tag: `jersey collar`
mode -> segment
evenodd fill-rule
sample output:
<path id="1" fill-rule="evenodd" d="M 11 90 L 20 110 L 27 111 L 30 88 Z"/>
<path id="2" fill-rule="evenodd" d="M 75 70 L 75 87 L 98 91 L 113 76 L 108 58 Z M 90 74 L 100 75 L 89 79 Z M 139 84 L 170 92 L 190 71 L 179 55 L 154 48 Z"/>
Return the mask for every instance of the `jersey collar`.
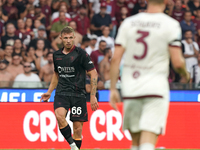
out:
<path id="1" fill-rule="evenodd" d="M 74 50 L 76 46 L 74 45 L 71 50 L 70 50 L 68 54 Z M 64 46 L 61 50 L 62 54 L 65 54 L 63 52 L 64 48 Z"/>

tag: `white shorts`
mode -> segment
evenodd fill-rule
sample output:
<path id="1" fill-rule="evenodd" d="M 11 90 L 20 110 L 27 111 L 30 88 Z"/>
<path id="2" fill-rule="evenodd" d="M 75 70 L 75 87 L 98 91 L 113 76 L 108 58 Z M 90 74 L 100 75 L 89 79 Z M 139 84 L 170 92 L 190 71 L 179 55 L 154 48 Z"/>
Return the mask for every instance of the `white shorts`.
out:
<path id="1" fill-rule="evenodd" d="M 164 98 L 147 98 L 124 100 L 124 111 L 123 126 L 123 130 L 124 130 L 128 129 L 131 133 L 135 133 L 143 131 L 147 131 L 152 132 L 158 135 L 161 134 L 163 134 L 164 136 L 166 123 L 168 113 L 169 103 L 169 96 L 165 96 Z"/>

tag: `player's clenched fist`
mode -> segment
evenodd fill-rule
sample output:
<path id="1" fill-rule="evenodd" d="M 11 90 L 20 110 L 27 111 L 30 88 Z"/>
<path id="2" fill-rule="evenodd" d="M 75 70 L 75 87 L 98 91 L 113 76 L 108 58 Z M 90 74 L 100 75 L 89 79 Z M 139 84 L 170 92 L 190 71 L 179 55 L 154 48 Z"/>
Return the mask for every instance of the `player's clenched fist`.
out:
<path id="1" fill-rule="evenodd" d="M 51 96 L 51 93 L 45 93 L 41 95 L 40 101 L 41 103 L 43 99 L 44 103 L 45 101 L 46 103 Z"/>

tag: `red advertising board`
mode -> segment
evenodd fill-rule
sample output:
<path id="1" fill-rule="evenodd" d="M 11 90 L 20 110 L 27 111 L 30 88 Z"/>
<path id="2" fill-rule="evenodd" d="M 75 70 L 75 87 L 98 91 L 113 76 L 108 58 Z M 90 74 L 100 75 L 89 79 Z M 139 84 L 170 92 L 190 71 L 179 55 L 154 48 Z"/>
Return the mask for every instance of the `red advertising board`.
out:
<path id="1" fill-rule="evenodd" d="M 67 143 L 59 132 L 53 110 L 53 103 L 0 103 L 0 108 L 1 112 L 0 117 L 0 148 L 69 148 Z M 91 111 L 89 103 L 88 104 L 89 121 L 83 125 L 83 139 L 82 148 L 117 148 L 115 149 L 124 148 L 129 148 L 131 143 L 130 140 L 130 136 L 128 132 L 122 132 L 122 103 L 119 107 L 119 112 L 112 110 L 108 103 L 99 103 L 100 106 L 98 110 L 94 112 Z M 200 103 L 184 103 L 180 102 L 178 103 L 172 102 L 174 103 L 170 103 L 170 109 L 168 119 L 167 127 L 165 136 L 160 136 L 156 147 L 175 148 L 200 148 L 200 127 Z"/>

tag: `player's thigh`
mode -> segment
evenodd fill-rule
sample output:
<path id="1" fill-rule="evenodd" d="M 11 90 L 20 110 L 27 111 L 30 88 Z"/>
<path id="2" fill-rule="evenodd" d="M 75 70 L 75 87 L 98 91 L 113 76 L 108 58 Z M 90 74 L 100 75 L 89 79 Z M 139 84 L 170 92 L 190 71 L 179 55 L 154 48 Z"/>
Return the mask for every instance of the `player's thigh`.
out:
<path id="1" fill-rule="evenodd" d="M 54 98 L 54 111 L 58 108 L 63 107 L 64 108 L 68 111 L 70 107 L 70 97 L 65 96 L 61 95 L 55 95 Z"/>
<path id="2" fill-rule="evenodd" d="M 66 117 L 68 110 L 70 107 L 70 102 L 69 98 L 61 95 L 55 95 L 54 100 L 54 110 L 56 117 Z"/>
<path id="3" fill-rule="evenodd" d="M 166 124 L 167 114 L 168 116 L 169 101 L 168 96 L 166 96 L 162 98 L 145 98 L 143 101 L 143 105 L 141 117 L 139 126 L 140 128 L 140 130 L 152 132 L 156 134 L 164 134 Z"/>
<path id="4" fill-rule="evenodd" d="M 54 110 L 56 118 L 57 118 L 57 120 L 65 119 L 66 113 L 67 115 L 67 111 L 64 107 L 60 107 Z"/>
<path id="5" fill-rule="evenodd" d="M 134 132 L 136 133 L 131 133 L 132 143 L 133 146 L 139 146 L 139 143 L 141 132 L 136 132 L 138 133 Z"/>
<path id="6" fill-rule="evenodd" d="M 139 123 L 141 115 L 142 106 L 142 102 L 141 100 L 137 100 L 133 99 L 134 100 L 124 100 L 123 110 L 124 115 L 123 120 L 123 128 L 124 130 L 128 129 L 131 133 L 136 133 L 140 132 L 139 127 Z"/>
<path id="7" fill-rule="evenodd" d="M 84 122 L 88 121 L 88 117 L 87 108 L 86 98 L 80 97 L 72 97 L 71 100 L 71 108 L 70 119 L 72 122 L 77 121 Z"/>

